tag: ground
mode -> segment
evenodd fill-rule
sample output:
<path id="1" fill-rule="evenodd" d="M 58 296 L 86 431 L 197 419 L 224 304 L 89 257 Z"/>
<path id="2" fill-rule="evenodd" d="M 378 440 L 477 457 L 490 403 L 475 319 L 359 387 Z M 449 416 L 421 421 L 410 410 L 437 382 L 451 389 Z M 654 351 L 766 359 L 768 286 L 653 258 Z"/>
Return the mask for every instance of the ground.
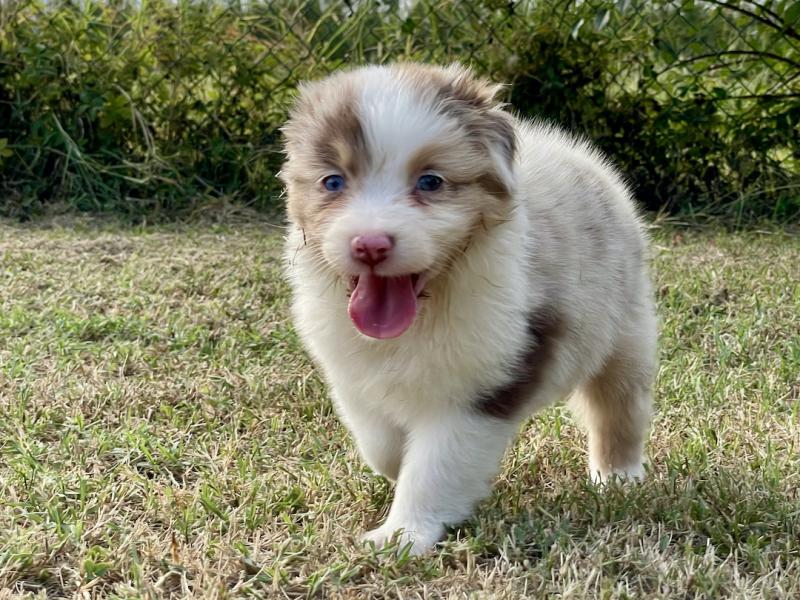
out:
<path id="1" fill-rule="evenodd" d="M 0 225 L 0 599 L 23 597 L 225 597 L 440 598 L 594 597 L 611 598 L 798 598 L 800 589 L 800 237 L 775 227 L 737 232 L 666 224 L 654 225 L 654 268 L 663 334 L 656 409 L 649 446 L 650 472 L 644 484 L 597 487 L 587 482 L 585 438 L 563 406 L 533 416 L 508 454 L 491 498 L 434 553 L 417 559 L 356 547 L 356 535 L 377 523 L 387 509 L 392 487 L 368 470 L 333 413 L 323 383 L 301 348 L 287 315 L 287 286 L 280 276 L 280 230 L 258 222 L 129 228 L 74 220 L 32 225 Z"/>

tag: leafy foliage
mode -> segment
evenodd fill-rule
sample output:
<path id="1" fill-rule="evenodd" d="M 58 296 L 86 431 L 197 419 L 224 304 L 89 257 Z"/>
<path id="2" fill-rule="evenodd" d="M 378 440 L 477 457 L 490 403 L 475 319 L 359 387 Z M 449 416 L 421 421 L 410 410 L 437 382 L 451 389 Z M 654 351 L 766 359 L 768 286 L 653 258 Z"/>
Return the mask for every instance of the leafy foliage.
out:
<path id="1" fill-rule="evenodd" d="M 119 212 L 136 217 L 161 218 L 223 201 L 237 201 L 268 211 L 279 207 L 280 129 L 297 83 L 348 65 L 395 60 L 462 61 L 497 80 L 510 82 L 508 101 L 522 114 L 552 119 L 595 140 L 626 172 L 647 209 L 737 211 L 785 218 L 800 210 L 800 13 L 795 2 L 657 1 L 578 2 L 418 1 L 410 8 L 373 0 L 356 3 L 293 0 L 277 3 L 224 4 L 208 1 L 175 4 L 166 0 L 105 3 L 95 0 L 77 3 L 24 0 L 0 5 L 0 194 L 3 213 L 25 217 L 53 206 Z"/>

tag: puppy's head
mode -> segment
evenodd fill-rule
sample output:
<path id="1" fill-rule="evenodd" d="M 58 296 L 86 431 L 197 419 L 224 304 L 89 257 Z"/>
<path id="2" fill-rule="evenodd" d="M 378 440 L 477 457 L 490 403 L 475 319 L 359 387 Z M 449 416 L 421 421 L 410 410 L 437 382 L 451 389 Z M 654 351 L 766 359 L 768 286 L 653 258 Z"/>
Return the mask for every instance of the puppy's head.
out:
<path id="1" fill-rule="evenodd" d="M 477 228 L 507 217 L 514 188 L 515 122 L 494 97 L 499 87 L 476 78 L 459 65 L 447 68 L 402 64 L 386 67 L 367 67 L 338 74 L 303 86 L 285 129 L 287 159 L 281 175 L 287 186 L 289 220 L 304 231 L 307 252 L 313 252 L 319 265 L 344 280 L 352 291 L 349 308 L 350 317 L 361 333 L 378 339 L 400 336 L 413 322 L 425 284 L 442 275 L 464 249 Z"/>

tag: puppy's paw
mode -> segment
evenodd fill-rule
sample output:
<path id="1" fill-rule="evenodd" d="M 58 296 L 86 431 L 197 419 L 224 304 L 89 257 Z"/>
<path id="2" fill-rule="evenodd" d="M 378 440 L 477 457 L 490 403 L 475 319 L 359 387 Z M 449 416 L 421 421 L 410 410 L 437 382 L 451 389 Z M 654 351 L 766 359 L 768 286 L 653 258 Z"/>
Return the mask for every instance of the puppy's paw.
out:
<path id="1" fill-rule="evenodd" d="M 410 544 L 410 555 L 419 556 L 432 549 L 443 536 L 445 531 L 443 526 L 435 527 L 421 527 L 417 526 L 403 527 L 395 527 L 387 524 L 365 533 L 360 538 L 362 543 L 372 543 L 378 551 L 390 544 L 396 544 L 398 551 L 402 551 Z"/>
<path id="2" fill-rule="evenodd" d="M 644 462 L 641 462 L 627 467 L 608 469 L 602 469 L 595 467 L 590 467 L 590 476 L 593 483 L 598 484 L 604 484 L 614 479 L 618 479 L 622 481 L 628 481 L 641 482 L 645 476 Z"/>

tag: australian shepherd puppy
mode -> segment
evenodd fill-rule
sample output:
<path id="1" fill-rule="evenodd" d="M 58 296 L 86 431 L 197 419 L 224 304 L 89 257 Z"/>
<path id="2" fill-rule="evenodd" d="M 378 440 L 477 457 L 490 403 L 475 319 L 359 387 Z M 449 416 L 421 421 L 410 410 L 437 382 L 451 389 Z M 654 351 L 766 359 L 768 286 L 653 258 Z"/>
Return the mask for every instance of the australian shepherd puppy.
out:
<path id="1" fill-rule="evenodd" d="M 425 552 L 445 535 L 445 526 L 465 520 L 488 491 L 509 442 L 530 413 L 568 394 L 588 430 L 590 475 L 597 480 L 643 475 L 643 446 L 649 419 L 655 365 L 656 321 L 646 261 L 647 242 L 630 193 L 616 171 L 595 148 L 552 127 L 515 118 L 495 97 L 499 87 L 477 78 L 464 68 L 401 64 L 352 69 L 303 86 L 285 129 L 287 159 L 280 175 L 287 186 L 289 229 L 286 252 L 297 331 L 325 375 L 338 414 L 352 434 L 365 461 L 378 473 L 396 482 L 394 499 L 385 524 L 363 536 L 380 547 L 396 536 L 415 553 Z"/>

